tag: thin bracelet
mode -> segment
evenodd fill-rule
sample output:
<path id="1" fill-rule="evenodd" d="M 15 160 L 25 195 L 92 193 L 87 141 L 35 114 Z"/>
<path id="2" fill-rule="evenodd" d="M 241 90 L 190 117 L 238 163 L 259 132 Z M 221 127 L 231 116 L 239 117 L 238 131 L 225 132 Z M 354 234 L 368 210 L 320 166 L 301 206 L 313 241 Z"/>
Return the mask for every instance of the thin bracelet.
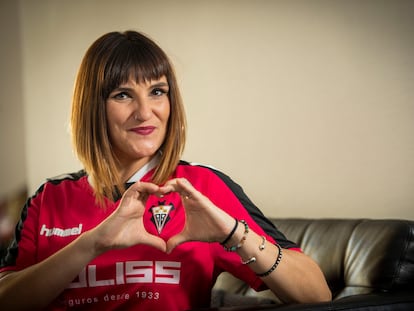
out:
<path id="1" fill-rule="evenodd" d="M 279 253 L 275 262 L 271 268 L 267 271 L 263 273 L 257 273 L 256 275 L 259 277 L 265 277 L 272 273 L 277 267 L 280 262 L 282 258 L 282 249 L 280 245 L 278 244 L 275 245 L 279 248 Z"/>
<path id="2" fill-rule="evenodd" d="M 235 224 L 233 228 L 229 234 L 224 241 L 219 244 L 223 245 L 226 244 L 231 238 L 235 232 L 238 226 L 238 221 L 235 217 L 234 220 L 235 218 Z"/>
<path id="3" fill-rule="evenodd" d="M 245 265 L 255 262 L 256 262 L 256 257 L 253 257 L 249 258 L 249 259 L 245 261 L 241 260 L 242 264 Z"/>
<path id="4" fill-rule="evenodd" d="M 249 234 L 249 229 L 248 225 L 245 220 L 240 220 L 240 222 L 244 225 L 245 229 L 244 233 L 242 238 L 238 244 L 230 247 L 226 247 L 224 244 L 223 246 L 226 251 L 234 252 L 238 249 L 242 247 L 247 237 L 248 232 Z"/>
<path id="5" fill-rule="evenodd" d="M 264 236 L 261 236 L 262 240 L 262 242 L 260 246 L 259 245 L 259 250 L 262 251 L 265 249 L 265 245 L 266 239 Z"/>
<path id="6" fill-rule="evenodd" d="M 252 257 L 245 261 L 242 260 L 244 259 L 241 259 L 242 264 L 246 265 L 252 263 L 256 262 L 256 257 L 252 256 L 254 257 Z M 265 249 L 265 245 L 266 239 L 264 236 L 261 236 L 262 240 L 261 244 L 259 246 L 259 250 L 262 251 Z"/>

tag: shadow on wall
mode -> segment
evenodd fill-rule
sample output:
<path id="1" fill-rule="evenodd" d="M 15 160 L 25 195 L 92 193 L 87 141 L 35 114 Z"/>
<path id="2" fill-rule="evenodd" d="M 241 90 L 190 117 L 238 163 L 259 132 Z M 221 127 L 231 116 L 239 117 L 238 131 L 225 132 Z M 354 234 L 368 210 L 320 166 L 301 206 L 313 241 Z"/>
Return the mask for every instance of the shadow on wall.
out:
<path id="1" fill-rule="evenodd" d="M 0 256 L 1 258 L 9 244 L 13 236 L 15 226 L 20 216 L 20 212 L 27 199 L 28 192 L 26 187 L 22 187 L 19 191 L 9 195 L 6 197 L 0 198 Z"/>

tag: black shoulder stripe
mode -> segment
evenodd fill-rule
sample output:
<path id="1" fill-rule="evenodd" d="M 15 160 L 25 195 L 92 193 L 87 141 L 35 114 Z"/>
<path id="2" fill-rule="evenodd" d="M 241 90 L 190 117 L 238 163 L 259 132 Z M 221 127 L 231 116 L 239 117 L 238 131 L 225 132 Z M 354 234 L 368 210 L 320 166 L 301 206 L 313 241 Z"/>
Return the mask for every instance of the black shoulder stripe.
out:
<path id="1" fill-rule="evenodd" d="M 47 179 L 47 182 L 49 182 L 55 185 L 56 185 L 65 180 L 71 180 L 75 181 L 80 179 L 81 178 L 86 175 L 86 174 L 85 170 L 80 170 L 77 172 L 73 173 L 69 173 L 60 175 L 50 178 Z"/>

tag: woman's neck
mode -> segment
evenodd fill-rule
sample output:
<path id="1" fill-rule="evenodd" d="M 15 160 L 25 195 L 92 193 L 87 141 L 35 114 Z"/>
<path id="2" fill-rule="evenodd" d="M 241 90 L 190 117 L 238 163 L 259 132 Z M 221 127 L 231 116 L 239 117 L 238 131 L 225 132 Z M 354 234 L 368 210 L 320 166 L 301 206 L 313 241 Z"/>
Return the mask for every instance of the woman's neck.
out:
<path id="1" fill-rule="evenodd" d="M 138 161 L 136 161 L 130 165 L 124 166 L 120 171 L 120 176 L 122 181 L 125 182 L 135 182 L 141 179 L 142 179 L 142 177 L 156 166 L 158 165 L 159 161 L 159 155 L 157 154 L 155 155 L 147 158 L 143 158 Z"/>

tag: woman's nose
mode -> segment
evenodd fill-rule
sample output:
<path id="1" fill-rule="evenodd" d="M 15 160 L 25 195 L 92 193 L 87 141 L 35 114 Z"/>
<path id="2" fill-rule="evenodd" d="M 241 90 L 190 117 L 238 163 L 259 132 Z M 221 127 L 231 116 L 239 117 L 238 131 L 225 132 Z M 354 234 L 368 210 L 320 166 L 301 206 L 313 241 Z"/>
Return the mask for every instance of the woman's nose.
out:
<path id="1" fill-rule="evenodd" d="M 134 119 L 138 121 L 143 121 L 147 120 L 151 117 L 152 113 L 151 105 L 150 104 L 147 100 L 143 99 L 139 99 L 137 100 L 136 100 L 134 112 Z"/>

